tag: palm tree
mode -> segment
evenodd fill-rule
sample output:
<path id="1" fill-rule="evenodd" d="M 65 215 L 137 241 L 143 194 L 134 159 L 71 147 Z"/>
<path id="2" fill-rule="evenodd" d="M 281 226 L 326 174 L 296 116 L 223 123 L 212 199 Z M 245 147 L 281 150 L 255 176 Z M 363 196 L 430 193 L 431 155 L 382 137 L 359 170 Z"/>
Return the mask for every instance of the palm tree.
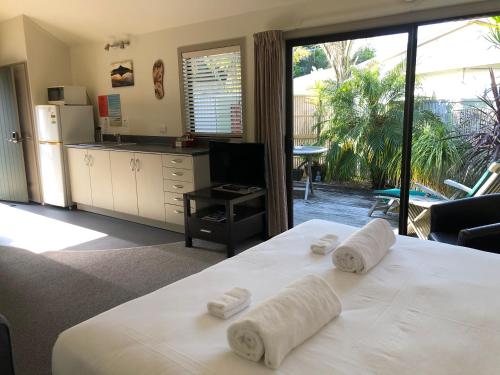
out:
<path id="1" fill-rule="evenodd" d="M 400 171 L 404 106 L 405 83 L 404 64 L 401 63 L 382 76 L 378 65 L 374 64 L 362 69 L 353 68 L 351 77 L 338 86 L 332 82 L 321 87 L 319 94 L 324 105 L 328 106 L 332 114 L 329 119 L 318 124 L 320 131 L 319 143 L 330 146 L 326 157 L 327 169 L 327 180 L 350 181 L 366 176 L 370 179 L 373 187 L 380 189 L 389 184 L 398 185 Z M 438 181 L 460 157 L 457 142 L 449 137 L 449 129 L 438 117 L 429 111 L 421 110 L 417 104 L 414 118 L 414 134 L 412 172 L 421 182 Z"/>

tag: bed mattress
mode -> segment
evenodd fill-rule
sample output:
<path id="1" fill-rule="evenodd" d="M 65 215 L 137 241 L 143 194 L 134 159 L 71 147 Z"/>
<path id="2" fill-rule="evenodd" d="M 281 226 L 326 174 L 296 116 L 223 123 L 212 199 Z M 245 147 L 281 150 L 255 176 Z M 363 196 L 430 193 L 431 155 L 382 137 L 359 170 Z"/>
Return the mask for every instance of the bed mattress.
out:
<path id="1" fill-rule="evenodd" d="M 309 249 L 310 243 L 329 232 L 344 238 L 356 228 L 320 220 L 312 220 L 208 269 L 112 309 L 65 331 L 59 336 L 53 351 L 53 375 L 219 374 L 275 374 L 496 374 L 500 373 L 500 256 L 475 250 L 400 236 L 386 257 L 367 274 L 359 275 L 340 272 L 333 267 L 331 257 L 312 254 Z M 229 349 L 226 338 L 226 331 L 231 322 L 243 316 L 243 312 L 225 321 L 206 314 L 207 301 L 236 286 L 250 289 L 253 306 L 276 293 L 286 285 L 307 274 L 319 274 L 333 286 L 343 304 L 342 314 L 289 354 L 278 370 L 272 371 L 262 364 L 242 359 Z"/>

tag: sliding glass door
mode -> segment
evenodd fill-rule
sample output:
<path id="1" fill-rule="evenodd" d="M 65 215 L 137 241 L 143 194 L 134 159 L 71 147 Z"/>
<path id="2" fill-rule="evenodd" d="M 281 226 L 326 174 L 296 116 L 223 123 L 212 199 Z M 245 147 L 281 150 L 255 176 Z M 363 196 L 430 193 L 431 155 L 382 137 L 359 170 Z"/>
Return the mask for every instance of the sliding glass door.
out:
<path id="1" fill-rule="evenodd" d="M 493 192 L 486 185 L 489 164 L 500 159 L 500 17 L 484 17 L 419 25 L 415 24 L 372 30 L 287 41 L 287 156 L 290 223 L 297 224 L 306 220 L 320 218 L 359 227 L 374 217 L 386 218 L 400 233 L 426 238 L 429 231 L 429 207 L 442 201 Z"/>
<path id="2" fill-rule="evenodd" d="M 495 186 L 488 186 L 489 165 L 500 158 L 500 100 L 499 96 L 500 82 L 500 17 L 483 17 L 425 25 L 418 28 L 418 40 L 416 66 L 415 105 L 412 133 L 411 178 L 412 185 L 410 190 L 408 232 L 426 240 L 430 229 L 430 205 L 447 200 L 475 196 L 494 192 Z M 422 192 L 426 193 L 425 197 L 421 196 Z"/>
<path id="3" fill-rule="evenodd" d="M 376 35 L 363 34 L 339 36 L 295 43 L 291 50 L 292 56 L 290 87 L 292 100 L 291 123 L 289 127 L 291 162 L 291 202 L 294 225 L 312 219 L 324 219 L 355 226 L 362 226 L 375 217 L 384 217 L 398 229 L 405 102 L 408 34 L 403 29 L 377 31 Z"/>

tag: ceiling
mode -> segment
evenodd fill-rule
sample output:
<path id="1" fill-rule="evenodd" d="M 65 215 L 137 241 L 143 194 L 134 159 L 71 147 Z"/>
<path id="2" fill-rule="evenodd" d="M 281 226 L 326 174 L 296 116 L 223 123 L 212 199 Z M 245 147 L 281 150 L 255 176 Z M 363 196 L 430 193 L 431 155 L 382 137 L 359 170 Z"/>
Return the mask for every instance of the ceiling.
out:
<path id="1" fill-rule="evenodd" d="M 23 14 L 33 19 L 43 27 L 56 35 L 63 41 L 69 44 L 81 43 L 88 41 L 100 41 L 131 34 L 140 34 L 168 28 L 208 21 L 222 18 L 294 4 L 306 0 L 155 0 L 51 0 L 47 1 L 35 0 L 1 0 L 0 13 L 0 22 L 10 19 Z"/>
<path id="2" fill-rule="evenodd" d="M 64 42 L 70 45 L 101 41 L 110 41 L 128 36 L 208 21 L 255 12 L 283 8 L 283 17 L 307 17 L 315 23 L 321 22 L 326 17 L 330 20 L 345 21 L 353 18 L 360 19 L 387 14 L 478 1 L 482 0 L 43 0 L 0 0 L 0 22 L 10 19 L 23 14 L 29 17 Z M 306 21 L 302 26 L 308 26 Z"/>

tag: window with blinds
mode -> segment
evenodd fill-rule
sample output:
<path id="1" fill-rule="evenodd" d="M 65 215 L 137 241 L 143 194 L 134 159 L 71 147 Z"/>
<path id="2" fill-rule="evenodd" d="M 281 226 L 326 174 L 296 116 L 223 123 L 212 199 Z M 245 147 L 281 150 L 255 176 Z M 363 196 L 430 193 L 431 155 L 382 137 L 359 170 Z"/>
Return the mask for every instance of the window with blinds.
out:
<path id="1" fill-rule="evenodd" d="M 240 45 L 199 51 L 182 53 L 182 72 L 186 131 L 199 135 L 243 136 L 242 81 L 241 52 Z"/>

